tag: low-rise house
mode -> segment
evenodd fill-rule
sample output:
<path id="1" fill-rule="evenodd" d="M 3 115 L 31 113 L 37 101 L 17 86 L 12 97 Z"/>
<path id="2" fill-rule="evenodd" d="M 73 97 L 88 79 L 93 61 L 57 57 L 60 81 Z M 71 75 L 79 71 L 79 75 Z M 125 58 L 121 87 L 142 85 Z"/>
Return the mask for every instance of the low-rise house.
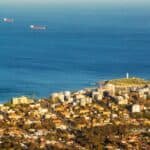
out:
<path id="1" fill-rule="evenodd" d="M 81 129 L 85 127 L 87 125 L 85 124 L 78 124 L 75 126 L 79 129 Z"/>
<path id="2" fill-rule="evenodd" d="M 67 128 L 67 126 L 63 124 L 59 125 L 57 123 L 56 127 L 57 129 L 66 130 Z"/>
<path id="3" fill-rule="evenodd" d="M 95 118 L 93 119 L 92 120 L 90 124 L 93 126 L 100 126 L 101 124 L 99 120 L 100 119 Z"/>
<path id="4" fill-rule="evenodd" d="M 51 99 L 54 101 L 57 101 L 58 100 L 63 103 L 65 99 L 65 97 L 64 93 L 60 92 L 61 93 L 54 93 L 51 95 Z"/>
<path id="5" fill-rule="evenodd" d="M 118 105 L 112 104 L 111 106 L 111 110 L 116 111 L 118 111 L 119 107 L 118 109 Z"/>
<path id="6" fill-rule="evenodd" d="M 37 110 L 33 110 L 35 111 L 30 111 L 29 110 L 28 115 L 33 117 L 40 118 L 40 112 Z"/>
<path id="7" fill-rule="evenodd" d="M 20 96 L 22 97 L 16 97 L 12 98 L 11 102 L 13 105 L 22 104 L 29 104 L 34 102 L 34 100 L 25 96 Z"/>
<path id="8" fill-rule="evenodd" d="M 8 117 L 9 117 L 10 119 L 17 120 L 23 117 L 20 115 L 14 114 L 16 113 L 11 113 L 11 115 L 10 113 Z"/>
<path id="9" fill-rule="evenodd" d="M 114 113 L 112 113 L 111 116 L 112 119 L 118 118 L 118 114 Z"/>
<path id="10" fill-rule="evenodd" d="M 37 104 L 30 104 L 30 106 L 28 107 L 35 108 L 39 108 L 41 106 L 40 103 L 35 103 Z"/>
<path id="11" fill-rule="evenodd" d="M 145 119 L 143 122 L 143 124 L 148 125 L 150 125 L 150 120 L 149 119 Z"/>
<path id="12" fill-rule="evenodd" d="M 69 100 L 71 97 L 71 92 L 70 91 L 66 91 L 64 92 L 65 100 Z"/>
<path id="13" fill-rule="evenodd" d="M 105 111 L 103 110 L 105 109 L 101 106 L 96 104 L 94 104 L 93 107 L 94 108 L 101 112 Z"/>
<path id="14" fill-rule="evenodd" d="M 0 115 L 0 120 L 3 120 L 4 118 L 4 117 L 1 113 Z"/>
<path id="15" fill-rule="evenodd" d="M 51 99 L 54 100 L 58 97 L 59 93 L 54 93 L 51 95 Z"/>
<path id="16" fill-rule="evenodd" d="M 86 106 L 87 102 L 85 98 L 81 98 L 83 99 L 80 99 L 80 105 L 82 106 Z"/>
<path id="17" fill-rule="evenodd" d="M 75 97 L 76 100 L 85 99 L 85 95 L 81 94 L 76 94 Z"/>
<path id="18" fill-rule="evenodd" d="M 41 106 L 39 109 L 39 113 L 42 115 L 46 114 L 48 111 L 49 110 L 45 108 L 41 108 Z"/>
<path id="19" fill-rule="evenodd" d="M 57 115 L 55 114 L 51 114 L 51 118 L 55 120 L 56 118 L 57 120 Z"/>
<path id="20" fill-rule="evenodd" d="M 117 96 L 118 104 L 121 105 L 127 105 L 128 103 L 128 99 L 127 99 L 122 96 Z"/>
<path id="21" fill-rule="evenodd" d="M 110 94 L 108 95 L 114 96 L 116 91 L 115 85 L 108 83 L 104 83 L 104 84 L 100 86 L 100 90 L 104 92 L 108 91 L 107 92 Z"/>
<path id="22" fill-rule="evenodd" d="M 103 114 L 105 116 L 110 117 L 111 113 L 110 111 L 104 111 Z"/>
<path id="23" fill-rule="evenodd" d="M 71 113 L 66 111 L 60 113 L 63 114 L 66 118 L 70 118 Z"/>
<path id="24" fill-rule="evenodd" d="M 108 118 L 104 120 L 104 124 L 106 124 L 110 123 L 110 118 Z"/>
<path id="25" fill-rule="evenodd" d="M 49 113 L 47 114 L 45 114 L 45 119 L 50 119 L 52 115 Z"/>
<path id="26" fill-rule="evenodd" d="M 73 97 L 71 97 L 67 98 L 68 102 L 67 100 L 68 103 L 73 103 L 74 100 Z"/>
<path id="27" fill-rule="evenodd" d="M 36 136 L 41 136 L 49 134 L 48 133 L 48 131 L 43 129 L 41 129 L 39 130 L 34 133 Z"/>
<path id="28" fill-rule="evenodd" d="M 90 110 L 88 109 L 81 109 L 80 112 L 80 114 L 85 114 L 90 112 Z"/>
<path id="29" fill-rule="evenodd" d="M 7 112 L 8 114 L 15 113 L 15 111 L 11 109 L 10 108 Z"/>
<path id="30" fill-rule="evenodd" d="M 139 104 L 135 104 L 133 105 L 132 106 L 132 113 L 137 113 L 141 112 L 141 109 Z"/>
<path id="31" fill-rule="evenodd" d="M 140 88 L 138 91 L 139 97 L 144 99 L 144 100 L 148 99 L 148 98 L 150 94 L 150 87 L 143 87 L 145 88 Z"/>
<path id="32" fill-rule="evenodd" d="M 65 110 L 65 108 L 62 104 L 62 106 L 55 107 L 55 111 L 61 112 Z"/>
<path id="33" fill-rule="evenodd" d="M 40 126 L 41 122 L 40 120 L 31 120 L 27 119 L 25 122 L 26 125 L 30 125 L 34 123 L 35 124 L 39 124 Z"/>
<path id="34" fill-rule="evenodd" d="M 3 107 L 4 105 L 5 104 L 0 104 L 0 107 Z"/>
<path id="35" fill-rule="evenodd" d="M 99 100 L 101 100 L 103 97 L 103 91 L 93 91 L 92 94 L 92 99 Z"/>
<path id="36" fill-rule="evenodd" d="M 91 97 L 88 97 L 86 98 L 87 104 L 91 104 L 93 101 Z"/>
<path id="37" fill-rule="evenodd" d="M 124 119 L 128 120 L 130 117 L 128 113 L 123 113 L 123 115 Z"/>

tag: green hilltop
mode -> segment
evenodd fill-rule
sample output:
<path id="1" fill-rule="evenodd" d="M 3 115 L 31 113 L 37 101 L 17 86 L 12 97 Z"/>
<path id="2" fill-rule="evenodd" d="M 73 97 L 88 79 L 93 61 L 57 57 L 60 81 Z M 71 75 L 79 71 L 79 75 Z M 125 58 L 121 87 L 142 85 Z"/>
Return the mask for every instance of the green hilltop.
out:
<path id="1" fill-rule="evenodd" d="M 134 86 L 135 85 L 140 86 L 149 85 L 150 84 L 150 80 L 146 80 L 139 78 L 132 77 L 130 78 L 125 78 L 117 79 L 109 80 L 108 83 L 120 86 Z"/>

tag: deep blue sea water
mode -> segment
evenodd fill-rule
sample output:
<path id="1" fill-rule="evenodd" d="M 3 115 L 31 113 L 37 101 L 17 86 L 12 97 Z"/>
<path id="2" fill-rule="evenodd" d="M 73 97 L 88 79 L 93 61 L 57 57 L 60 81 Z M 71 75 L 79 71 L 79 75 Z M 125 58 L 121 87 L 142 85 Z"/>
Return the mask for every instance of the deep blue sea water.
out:
<path id="1" fill-rule="evenodd" d="M 107 79 L 124 77 L 127 71 L 132 76 L 138 76 L 146 79 L 150 79 L 150 10 L 138 7 L 139 8 L 116 8 L 89 7 L 69 7 L 59 6 L 59 8 L 55 7 L 46 7 L 41 9 L 37 8 L 35 9 L 31 8 L 25 9 L 20 8 L 16 9 L 4 7 L 0 8 L 0 17 L 11 17 L 15 19 L 15 22 L 11 24 L 1 22 L 0 25 L 0 101 L 3 102 L 8 100 L 14 96 L 25 95 L 41 97 L 45 96 L 49 96 L 52 92 L 64 90 L 74 90 L 93 85 L 97 81 Z M 46 25 L 48 27 L 46 31 L 32 31 L 28 28 L 30 24 Z"/>

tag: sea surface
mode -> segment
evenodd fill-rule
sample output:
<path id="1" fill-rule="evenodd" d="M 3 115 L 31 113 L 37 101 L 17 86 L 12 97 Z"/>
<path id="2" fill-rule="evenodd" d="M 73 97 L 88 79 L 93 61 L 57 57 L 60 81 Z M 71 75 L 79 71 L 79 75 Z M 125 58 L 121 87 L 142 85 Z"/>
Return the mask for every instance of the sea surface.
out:
<path id="1" fill-rule="evenodd" d="M 0 22 L 0 103 L 10 100 L 13 97 L 23 95 L 34 97 L 48 97 L 52 92 L 81 89 L 85 87 L 94 86 L 96 81 L 124 77 L 127 71 L 131 76 L 135 76 L 150 79 L 150 9 L 138 7 L 116 7 L 86 6 L 79 7 L 59 6 L 51 7 L 45 6 L 44 8 L 32 7 L 26 8 L 1 7 L 0 5 L 0 17 L 14 18 L 14 23 L 8 23 Z M 28 26 L 32 24 L 43 25 L 47 25 L 47 30 L 43 31 L 32 31 Z"/>

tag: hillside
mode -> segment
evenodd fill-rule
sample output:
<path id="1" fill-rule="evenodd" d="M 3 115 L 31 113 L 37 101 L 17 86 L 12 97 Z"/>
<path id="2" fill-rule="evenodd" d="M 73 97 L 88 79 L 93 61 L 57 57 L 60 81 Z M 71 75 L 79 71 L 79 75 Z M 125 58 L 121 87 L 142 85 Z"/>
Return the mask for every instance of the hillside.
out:
<path id="1" fill-rule="evenodd" d="M 113 84 L 117 86 L 142 86 L 149 85 L 150 84 L 150 80 L 146 80 L 139 78 L 131 77 L 133 78 L 127 78 L 129 79 L 125 78 L 117 79 L 109 80 L 108 83 Z"/>

